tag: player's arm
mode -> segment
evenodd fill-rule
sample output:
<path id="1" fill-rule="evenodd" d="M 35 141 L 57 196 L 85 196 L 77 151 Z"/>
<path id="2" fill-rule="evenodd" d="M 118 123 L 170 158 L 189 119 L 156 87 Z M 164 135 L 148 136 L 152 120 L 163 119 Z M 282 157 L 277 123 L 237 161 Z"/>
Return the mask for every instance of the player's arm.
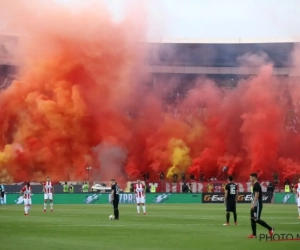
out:
<path id="1" fill-rule="evenodd" d="M 255 205 L 258 200 L 259 194 L 259 192 L 255 192 L 254 199 L 253 200 L 252 207 L 253 209 Z"/>
<path id="2" fill-rule="evenodd" d="M 20 192 L 20 196 L 22 196 L 25 190 L 25 188 L 23 187 Z"/>
<path id="3" fill-rule="evenodd" d="M 228 196 L 228 190 L 227 189 L 225 190 L 224 203 L 226 203 Z"/>
<path id="4" fill-rule="evenodd" d="M 226 203 L 228 196 L 229 187 L 227 184 L 225 187 L 224 203 Z"/>
<path id="5" fill-rule="evenodd" d="M 115 190 L 113 189 L 112 188 L 111 195 L 111 202 L 113 202 L 114 198 L 114 194 Z"/>
<path id="6" fill-rule="evenodd" d="M 298 184 L 296 184 L 293 189 L 294 194 L 298 194 L 297 193 Z"/>
<path id="7" fill-rule="evenodd" d="M 238 200 L 238 196 L 239 192 L 237 187 L 236 189 L 236 194 L 235 199 L 237 203 Z"/>

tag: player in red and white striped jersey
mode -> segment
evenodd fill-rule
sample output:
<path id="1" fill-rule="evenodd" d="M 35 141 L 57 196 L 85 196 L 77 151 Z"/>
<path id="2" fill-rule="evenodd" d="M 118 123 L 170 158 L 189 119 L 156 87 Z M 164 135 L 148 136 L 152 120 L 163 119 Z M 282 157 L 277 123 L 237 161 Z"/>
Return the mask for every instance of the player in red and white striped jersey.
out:
<path id="1" fill-rule="evenodd" d="M 293 190 L 296 195 L 297 199 L 298 213 L 298 217 L 299 215 L 298 219 L 300 219 L 300 179 L 299 177 L 298 183 L 295 185 Z"/>
<path id="2" fill-rule="evenodd" d="M 31 201 L 31 187 L 29 181 L 22 189 L 20 192 L 21 195 L 23 195 L 24 203 L 24 213 L 25 211 L 24 215 L 27 216 L 31 207 L 32 202 Z"/>
<path id="3" fill-rule="evenodd" d="M 136 184 L 134 186 L 134 192 L 136 197 L 137 209 L 137 213 L 140 214 L 140 206 L 141 204 L 143 209 L 144 215 L 146 215 L 145 198 L 146 198 L 145 191 L 145 186 L 141 183 L 139 179 L 138 179 Z"/>
<path id="4" fill-rule="evenodd" d="M 50 208 L 52 213 L 53 209 L 53 201 L 54 191 L 53 193 L 54 189 L 52 183 L 49 176 L 48 178 L 47 176 L 47 181 L 45 182 L 43 186 L 44 196 L 44 212 L 46 212 L 47 206 L 47 202 L 49 199 L 50 203 Z"/>

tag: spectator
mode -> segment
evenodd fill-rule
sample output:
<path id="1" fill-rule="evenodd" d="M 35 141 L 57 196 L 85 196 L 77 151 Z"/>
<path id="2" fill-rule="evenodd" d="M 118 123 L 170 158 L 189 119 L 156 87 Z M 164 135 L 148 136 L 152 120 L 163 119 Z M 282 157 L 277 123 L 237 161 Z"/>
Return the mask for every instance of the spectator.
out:
<path id="1" fill-rule="evenodd" d="M 195 178 L 193 174 L 190 174 L 190 180 L 193 181 L 195 180 Z"/>
<path id="2" fill-rule="evenodd" d="M 177 183 L 178 175 L 176 173 L 173 175 L 173 179 L 175 183 Z"/>
<path id="3" fill-rule="evenodd" d="M 72 184 L 70 184 L 69 187 L 69 193 L 74 193 L 74 188 Z"/>
<path id="4" fill-rule="evenodd" d="M 149 179 L 149 174 L 150 173 L 146 172 L 143 177 L 144 177 L 144 181 L 147 182 Z"/>
<path id="5" fill-rule="evenodd" d="M 201 170 L 200 174 L 199 181 L 202 182 L 205 180 L 205 176 L 203 172 Z"/>
<path id="6" fill-rule="evenodd" d="M 211 176 L 213 177 L 209 180 L 212 181 L 217 181 L 216 177 L 215 176 Z"/>
<path id="7" fill-rule="evenodd" d="M 67 182 L 65 182 L 65 184 L 63 186 L 63 192 L 66 193 L 68 192 L 69 188 Z"/>
<path id="8" fill-rule="evenodd" d="M 272 182 L 269 182 L 268 186 L 267 187 L 267 192 L 272 193 L 273 195 L 273 193 L 275 189 L 275 188 Z"/>
<path id="9" fill-rule="evenodd" d="M 162 171 L 159 175 L 160 181 L 163 181 L 164 179 L 164 173 Z"/>
<path id="10" fill-rule="evenodd" d="M 182 186 L 182 193 L 187 193 L 189 190 L 189 188 L 185 182 L 184 182 Z"/>
<path id="11" fill-rule="evenodd" d="M 191 183 L 189 184 L 188 193 L 192 193 L 192 184 Z"/>
<path id="12" fill-rule="evenodd" d="M 185 173 L 182 172 L 181 175 L 181 181 L 184 182 L 185 182 Z"/>
<path id="13" fill-rule="evenodd" d="M 273 174 L 274 184 L 277 185 L 279 183 L 279 179 L 277 171 L 274 173 Z"/>
<path id="14" fill-rule="evenodd" d="M 89 184 L 88 186 L 87 182 L 85 182 L 82 187 L 82 192 L 87 193 L 89 192 Z"/>
<path id="15" fill-rule="evenodd" d="M 286 179 L 284 183 L 284 189 L 286 193 L 289 193 L 291 191 L 290 187 L 290 183 L 288 179 Z"/>
<path id="16" fill-rule="evenodd" d="M 268 196 L 269 194 L 272 200 L 273 196 L 273 195 L 275 188 L 272 182 L 269 182 L 268 187 L 267 185 L 267 190 Z"/>

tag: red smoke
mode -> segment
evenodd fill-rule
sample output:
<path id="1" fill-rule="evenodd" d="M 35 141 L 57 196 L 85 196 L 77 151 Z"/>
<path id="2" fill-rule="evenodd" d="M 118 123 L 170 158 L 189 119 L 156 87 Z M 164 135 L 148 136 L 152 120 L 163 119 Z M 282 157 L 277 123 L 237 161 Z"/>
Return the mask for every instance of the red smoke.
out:
<path id="1" fill-rule="evenodd" d="M 189 172 L 198 178 L 201 171 L 209 178 L 220 174 L 225 165 L 228 169 L 228 173 L 246 181 L 250 172 L 259 171 L 261 178 L 270 179 L 273 172 L 278 171 L 280 178 L 291 178 L 299 169 L 300 126 L 297 122 L 298 110 L 293 104 L 300 99 L 298 82 L 272 77 L 272 65 L 262 66 L 258 75 L 239 82 L 236 88 L 229 90 L 221 90 L 216 83 L 201 78 L 195 81 L 195 86 L 175 106 L 163 103 L 167 92 L 173 92 L 176 86 L 174 79 L 158 80 L 155 87 L 148 87 L 145 83 L 150 79 L 143 70 L 144 56 L 148 51 L 139 42 L 145 36 L 143 14 L 136 11 L 121 23 L 113 22 L 110 15 L 102 6 L 94 5 L 90 8 L 71 11 L 64 7 L 55 4 L 49 5 L 30 6 L 15 2 L 11 5 L 6 4 L 5 13 L 0 12 L 7 24 L 4 30 L 13 30 L 23 35 L 15 59 L 16 64 L 20 65 L 20 71 L 16 81 L 6 90 L 0 94 L 0 182 L 32 180 L 39 181 L 50 175 L 53 181 L 66 180 L 87 180 L 87 166 L 92 166 L 91 179 L 99 181 L 114 178 L 123 180 L 141 177 L 144 173 L 149 172 L 151 178 L 156 178 L 158 173 L 163 172 L 171 178 L 174 173 Z"/>

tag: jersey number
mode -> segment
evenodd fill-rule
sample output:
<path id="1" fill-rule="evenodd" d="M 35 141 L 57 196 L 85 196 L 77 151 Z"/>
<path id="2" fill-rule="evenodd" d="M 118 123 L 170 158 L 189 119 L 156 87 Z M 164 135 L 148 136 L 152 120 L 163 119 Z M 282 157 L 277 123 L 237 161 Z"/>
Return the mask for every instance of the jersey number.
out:
<path id="1" fill-rule="evenodd" d="M 230 194 L 235 194 L 236 192 L 234 187 L 231 187 L 230 190 Z"/>
<path id="2" fill-rule="evenodd" d="M 119 188 L 120 187 L 116 186 L 116 193 L 118 196 L 119 192 Z"/>

